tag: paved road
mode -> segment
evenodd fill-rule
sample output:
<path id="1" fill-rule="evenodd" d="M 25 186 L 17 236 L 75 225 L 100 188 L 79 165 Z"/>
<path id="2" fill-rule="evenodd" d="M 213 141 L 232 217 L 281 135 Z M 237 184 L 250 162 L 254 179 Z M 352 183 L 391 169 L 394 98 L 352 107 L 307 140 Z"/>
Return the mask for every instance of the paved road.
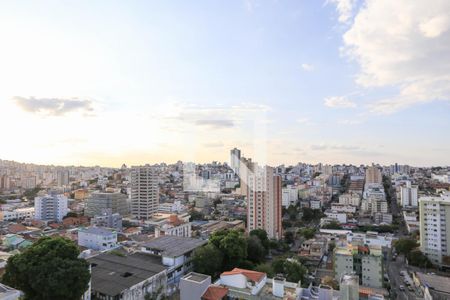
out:
<path id="1" fill-rule="evenodd" d="M 404 281 L 404 277 L 400 276 L 400 272 L 407 269 L 404 258 L 403 256 L 398 256 L 396 260 L 394 261 L 391 260 L 391 253 L 389 253 L 388 258 L 386 262 L 386 270 L 390 280 L 391 288 L 391 294 L 395 293 L 396 297 L 390 298 L 393 299 L 412 300 L 419 299 L 423 299 L 414 292 L 409 291 Z M 405 287 L 405 291 L 400 291 L 399 286 L 402 285 Z"/>

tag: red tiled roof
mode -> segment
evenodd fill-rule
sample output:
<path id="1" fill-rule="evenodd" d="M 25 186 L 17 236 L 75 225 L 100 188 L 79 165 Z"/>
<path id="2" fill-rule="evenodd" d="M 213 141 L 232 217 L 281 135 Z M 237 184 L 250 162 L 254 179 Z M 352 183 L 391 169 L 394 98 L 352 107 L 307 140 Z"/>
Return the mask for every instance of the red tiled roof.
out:
<path id="1" fill-rule="evenodd" d="M 255 282 L 259 282 L 263 279 L 266 274 L 265 273 L 249 270 L 237 268 L 234 268 L 233 270 L 226 272 L 224 272 L 220 275 L 226 275 L 224 276 L 231 275 L 241 274 L 243 275 L 249 279 Z"/>
<path id="2" fill-rule="evenodd" d="M 228 293 L 228 288 L 220 286 L 218 286 L 210 285 L 204 293 L 201 298 L 203 300 L 220 300 L 224 298 Z"/>
<path id="3" fill-rule="evenodd" d="M 8 226 L 8 231 L 11 233 L 17 233 L 22 232 L 27 230 L 27 227 L 21 224 L 12 224 Z"/>

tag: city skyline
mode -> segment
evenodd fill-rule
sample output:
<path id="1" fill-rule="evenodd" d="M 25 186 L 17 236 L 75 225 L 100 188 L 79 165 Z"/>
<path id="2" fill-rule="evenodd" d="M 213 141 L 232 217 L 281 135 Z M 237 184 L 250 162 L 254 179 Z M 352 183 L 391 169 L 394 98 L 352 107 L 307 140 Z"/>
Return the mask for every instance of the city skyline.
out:
<path id="1" fill-rule="evenodd" d="M 229 150 L 236 147 L 257 161 L 267 161 L 269 165 L 306 163 L 405 164 L 420 166 L 448 165 L 450 121 L 448 122 L 450 91 L 450 19 L 446 13 L 450 8 L 449 1 L 436 1 L 432 7 L 425 1 L 370 1 L 331 0 L 327 1 L 236 1 L 224 3 L 201 2 L 189 3 L 80 1 L 69 6 L 51 1 L 0 3 L 0 33 L 3 43 L 0 53 L 0 107 L 3 132 L 0 159 L 40 164 L 120 166 L 162 162 L 191 161 L 197 162 L 228 161 Z"/>

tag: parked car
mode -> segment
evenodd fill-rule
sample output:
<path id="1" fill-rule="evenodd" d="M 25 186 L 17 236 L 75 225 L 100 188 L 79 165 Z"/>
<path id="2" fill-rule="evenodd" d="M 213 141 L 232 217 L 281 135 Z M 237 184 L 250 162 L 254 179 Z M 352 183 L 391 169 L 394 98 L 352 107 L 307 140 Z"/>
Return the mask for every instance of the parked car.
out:
<path id="1" fill-rule="evenodd" d="M 400 291 L 405 291 L 405 287 L 402 285 L 399 286 Z"/>

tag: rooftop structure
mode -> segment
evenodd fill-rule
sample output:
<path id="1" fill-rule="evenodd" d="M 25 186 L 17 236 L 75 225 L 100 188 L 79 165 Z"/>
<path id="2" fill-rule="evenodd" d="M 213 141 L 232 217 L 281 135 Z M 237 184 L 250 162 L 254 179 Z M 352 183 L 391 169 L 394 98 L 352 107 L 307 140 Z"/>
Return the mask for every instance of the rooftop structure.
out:
<path id="1" fill-rule="evenodd" d="M 91 265 L 92 273 L 91 284 L 92 294 L 96 297 L 107 299 L 136 299 L 134 298 L 127 298 L 136 293 L 144 294 L 155 292 L 160 288 L 165 292 L 165 283 L 167 280 L 166 268 L 161 262 L 161 258 L 150 255 L 140 253 L 126 254 L 121 255 L 110 253 L 102 253 L 102 254 L 89 258 L 88 261 Z M 117 298 L 105 298 L 107 297 L 119 297 Z"/>

